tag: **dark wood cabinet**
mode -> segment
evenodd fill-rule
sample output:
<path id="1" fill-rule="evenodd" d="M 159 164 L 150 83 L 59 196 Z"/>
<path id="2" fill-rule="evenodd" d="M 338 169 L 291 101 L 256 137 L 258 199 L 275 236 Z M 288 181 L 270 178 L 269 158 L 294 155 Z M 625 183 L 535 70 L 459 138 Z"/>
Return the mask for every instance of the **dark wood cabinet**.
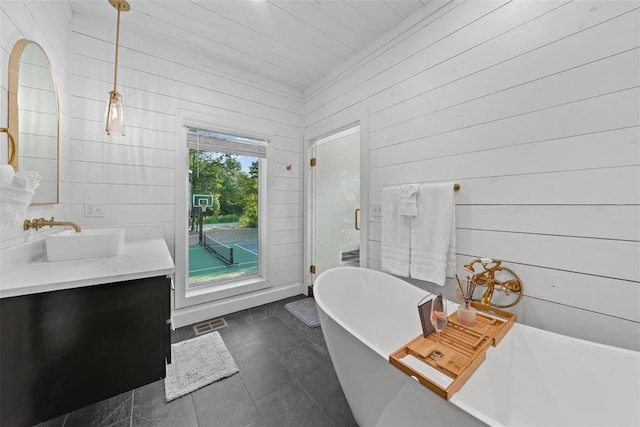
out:
<path id="1" fill-rule="evenodd" d="M 0 420 L 2 426 L 15 426 L 32 425 L 165 377 L 166 362 L 170 363 L 170 330 L 169 279 L 163 276 L 0 299 Z"/>

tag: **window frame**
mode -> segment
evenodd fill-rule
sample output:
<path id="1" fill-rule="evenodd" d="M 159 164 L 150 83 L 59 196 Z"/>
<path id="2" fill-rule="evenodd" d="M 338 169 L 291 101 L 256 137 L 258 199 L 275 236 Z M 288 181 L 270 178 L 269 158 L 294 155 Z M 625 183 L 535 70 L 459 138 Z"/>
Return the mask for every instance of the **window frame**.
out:
<path id="1" fill-rule="evenodd" d="M 269 282 L 270 268 L 266 254 L 272 231 L 267 219 L 271 208 L 267 203 L 269 172 L 268 164 L 272 154 L 272 132 L 250 128 L 230 120 L 201 115 L 194 113 L 182 113 L 176 130 L 175 169 L 175 252 L 174 257 L 176 268 L 174 280 L 175 287 L 174 302 L 174 309 L 183 309 L 271 287 Z M 189 180 L 188 175 L 188 150 L 187 137 L 189 128 L 199 128 L 229 134 L 246 136 L 266 141 L 266 156 L 258 159 L 259 170 L 258 187 L 258 275 L 224 281 L 220 281 L 210 286 L 189 287 L 188 268 L 188 211 Z"/>

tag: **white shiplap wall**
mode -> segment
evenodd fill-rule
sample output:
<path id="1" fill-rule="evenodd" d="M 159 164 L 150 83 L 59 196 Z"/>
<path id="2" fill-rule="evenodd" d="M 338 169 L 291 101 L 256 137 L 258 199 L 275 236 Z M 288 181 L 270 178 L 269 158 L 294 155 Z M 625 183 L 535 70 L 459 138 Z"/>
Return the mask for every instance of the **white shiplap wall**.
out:
<path id="1" fill-rule="evenodd" d="M 269 178 L 267 199 L 272 216 L 266 223 L 270 240 L 267 250 L 271 288 L 250 300 L 232 305 L 238 308 L 299 292 L 301 277 L 302 214 L 301 135 L 301 92 L 244 71 L 223 66 L 211 58 L 204 58 L 181 44 L 168 44 L 152 34 L 141 34 L 128 30 L 125 23 L 127 15 L 123 15 L 118 86 L 126 105 L 127 136 L 109 138 L 103 133 L 106 96 L 113 83 L 114 26 L 115 16 L 100 22 L 72 12 L 66 3 L 29 2 L 11 1 L 2 3 L 1 86 L 2 112 L 6 111 L 8 62 L 11 49 L 17 39 L 26 38 L 39 42 L 51 59 L 60 95 L 61 123 L 61 205 L 31 207 L 27 216 L 52 216 L 78 222 L 85 227 L 126 227 L 128 238 L 161 234 L 167 241 L 173 254 L 176 229 L 174 208 L 175 162 L 174 154 L 177 111 L 191 111 L 254 129 L 263 129 L 273 137 L 268 164 Z M 2 224 L 2 248 L 18 245 L 26 240 L 41 240 L 47 232 L 22 232 L 20 224 Z M 104 218 L 84 218 L 84 203 L 104 203 Z M 287 165 L 293 165 L 292 171 L 285 170 Z"/>
<path id="2" fill-rule="evenodd" d="M 640 1 L 575 1 L 497 0 L 493 1 L 434 1 L 401 25 L 394 38 L 384 38 L 305 92 L 305 133 L 311 134 L 342 118 L 364 113 L 368 123 L 368 203 L 380 204 L 382 187 L 400 184 L 456 181 L 463 187 L 456 195 L 458 266 L 479 255 L 502 259 L 522 277 L 526 296 L 515 310 L 524 324 L 640 351 Z M 368 223 L 368 266 L 380 269 L 380 222 L 373 219 Z M 430 290 L 438 286 L 415 282 Z M 453 290 L 453 281 L 449 279 L 447 292 Z"/>
<path id="3" fill-rule="evenodd" d="M 8 118 L 8 77 L 9 57 L 15 43 L 21 39 L 29 39 L 41 45 L 46 53 L 52 66 L 59 98 L 60 144 L 60 198 L 63 202 L 67 196 L 68 171 L 66 167 L 68 160 L 69 116 L 68 78 L 69 62 L 68 55 L 70 39 L 71 8 L 65 3 L 56 3 L 44 1 L 2 1 L 0 5 L 0 127 L 6 127 Z M 39 232 L 23 232 L 21 224 L 4 224 L 0 224 L 0 248 L 12 247 L 24 242 L 38 240 L 48 232 L 44 230 Z M 38 205 L 29 207 L 26 218 L 47 217 L 65 218 L 67 212 L 63 203 L 59 205 Z M 6 138 L 5 134 L 0 134 L 0 163 L 7 163 Z"/>
<path id="4" fill-rule="evenodd" d="M 268 210 L 274 213 L 266 225 L 270 238 L 269 247 L 263 249 L 269 256 L 271 292 L 278 288 L 287 288 L 289 293 L 298 294 L 301 277 L 300 255 L 302 242 L 301 225 L 302 210 L 301 159 L 301 93 L 281 85 L 238 70 L 231 70 L 216 63 L 215 58 L 203 58 L 182 45 L 158 42 L 153 33 L 141 34 L 127 30 L 125 14 L 122 19 L 118 79 L 118 89 L 124 98 L 127 137 L 109 137 L 105 134 L 103 121 L 106 98 L 113 85 L 113 28 L 74 13 L 71 49 L 71 127 L 68 210 L 70 218 L 81 221 L 88 226 L 121 226 L 126 228 L 128 236 L 143 236 L 160 232 L 174 253 L 175 233 L 182 233 L 185 229 L 175 224 L 175 153 L 177 118 L 183 110 L 235 124 L 239 130 L 246 126 L 250 129 L 273 135 L 271 156 L 268 160 Z M 104 218 L 83 218 L 83 203 L 104 203 Z M 285 169 L 290 163 L 293 167 L 291 171 Z"/>

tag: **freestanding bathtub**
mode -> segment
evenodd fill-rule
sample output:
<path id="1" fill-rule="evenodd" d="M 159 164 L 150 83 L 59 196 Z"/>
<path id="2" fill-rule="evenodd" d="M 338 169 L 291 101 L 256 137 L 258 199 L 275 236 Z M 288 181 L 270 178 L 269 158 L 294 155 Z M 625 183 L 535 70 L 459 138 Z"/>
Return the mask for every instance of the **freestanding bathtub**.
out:
<path id="1" fill-rule="evenodd" d="M 321 273 L 314 285 L 314 293 L 324 335 L 337 375 L 356 420 L 361 427 L 374 426 L 480 425 L 507 426 L 640 426 L 640 353 L 560 335 L 516 323 L 498 347 L 489 348 L 486 360 L 461 389 L 447 402 L 389 364 L 388 355 L 422 332 L 416 305 L 428 293 L 400 279 L 378 271 L 352 267 L 340 267 Z"/>

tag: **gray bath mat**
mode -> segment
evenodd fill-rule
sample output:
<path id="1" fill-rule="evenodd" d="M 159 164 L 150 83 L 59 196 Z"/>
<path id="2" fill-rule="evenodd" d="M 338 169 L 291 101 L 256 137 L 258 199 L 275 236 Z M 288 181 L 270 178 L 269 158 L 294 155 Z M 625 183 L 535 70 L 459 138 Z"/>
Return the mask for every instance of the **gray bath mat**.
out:
<path id="1" fill-rule="evenodd" d="M 167 375 L 165 379 L 165 397 L 168 402 L 214 382 L 237 373 L 239 369 L 225 345 L 219 333 L 215 331 L 201 336 L 177 343 L 172 345 L 172 363 L 167 366 Z"/>
<path id="2" fill-rule="evenodd" d="M 314 298 L 309 297 L 286 304 L 285 303 L 285 308 L 309 327 L 314 328 L 320 326 L 319 316 L 316 307 Z"/>

